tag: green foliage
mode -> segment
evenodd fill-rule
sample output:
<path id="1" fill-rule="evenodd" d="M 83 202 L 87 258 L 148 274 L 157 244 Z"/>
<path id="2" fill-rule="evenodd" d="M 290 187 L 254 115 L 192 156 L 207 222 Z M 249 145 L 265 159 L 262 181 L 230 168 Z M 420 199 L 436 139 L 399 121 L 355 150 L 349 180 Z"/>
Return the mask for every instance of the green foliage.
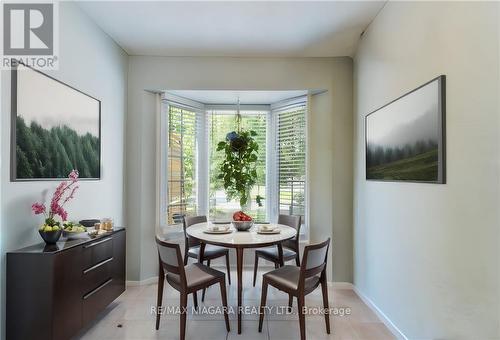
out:
<path id="1" fill-rule="evenodd" d="M 78 170 L 81 178 L 98 178 L 100 174 L 99 164 L 100 146 L 98 138 L 88 133 L 82 136 L 78 135 L 74 130 L 66 126 L 58 127 L 54 127 L 49 130 L 44 128 L 35 122 L 33 122 L 28 127 L 23 118 L 18 116 L 16 122 L 16 166 L 17 178 L 21 179 L 44 178 L 66 178 L 68 173 L 74 169 Z"/>
<path id="2" fill-rule="evenodd" d="M 436 181 L 438 174 L 438 150 L 436 147 L 435 149 L 400 160 L 385 164 L 373 166 L 367 168 L 367 178 L 370 179 L 397 180 L 431 181 Z"/>
<path id="3" fill-rule="evenodd" d="M 240 130 L 240 128 L 238 133 L 234 132 L 229 133 L 224 141 L 219 142 L 216 150 L 224 152 L 225 157 L 219 168 L 219 172 L 218 179 L 223 180 L 225 191 L 229 199 L 239 198 L 240 206 L 245 206 L 249 199 L 250 189 L 257 183 L 257 176 L 258 144 L 254 138 L 258 134 L 252 130 Z"/>
<path id="4" fill-rule="evenodd" d="M 55 219 L 50 217 L 45 219 L 45 225 L 52 226 L 60 226 L 60 222 L 55 220 Z"/>
<path id="5" fill-rule="evenodd" d="M 260 195 L 257 195 L 256 198 L 256 202 L 259 207 L 263 207 L 263 202 L 262 202 L 264 199 L 264 197 Z"/>

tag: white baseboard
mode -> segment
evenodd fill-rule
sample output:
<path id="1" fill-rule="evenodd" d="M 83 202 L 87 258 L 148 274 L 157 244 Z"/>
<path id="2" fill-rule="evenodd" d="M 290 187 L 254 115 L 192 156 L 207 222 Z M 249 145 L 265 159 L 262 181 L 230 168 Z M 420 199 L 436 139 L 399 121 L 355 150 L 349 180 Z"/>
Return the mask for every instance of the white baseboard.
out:
<path id="1" fill-rule="evenodd" d="M 353 290 L 360 298 L 378 317 L 395 336 L 399 339 L 409 340 L 404 334 L 376 305 L 373 301 L 357 289 L 356 286 L 352 285 Z"/>
<path id="2" fill-rule="evenodd" d="M 139 281 L 127 280 L 126 282 L 126 286 L 129 287 L 139 286 L 152 284 L 158 282 L 158 277 L 156 276 L 157 277 L 153 277 L 143 280 Z"/>
<path id="3" fill-rule="evenodd" d="M 349 282 L 328 282 L 328 286 L 337 289 L 353 289 L 353 284 Z"/>

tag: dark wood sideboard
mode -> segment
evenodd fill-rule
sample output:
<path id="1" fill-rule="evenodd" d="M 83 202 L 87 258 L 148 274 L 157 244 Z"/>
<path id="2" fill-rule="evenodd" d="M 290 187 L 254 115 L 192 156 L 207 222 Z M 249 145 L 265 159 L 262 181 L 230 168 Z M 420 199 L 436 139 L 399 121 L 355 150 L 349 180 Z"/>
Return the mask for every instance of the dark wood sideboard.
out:
<path id="1" fill-rule="evenodd" d="M 125 228 L 117 228 L 112 233 L 92 239 L 62 240 L 55 245 L 39 244 L 7 253 L 6 336 L 8 340 L 25 340 L 29 339 L 46 340 L 62 340 L 69 339 L 95 318 L 98 313 L 125 291 L 125 257 L 126 237 Z"/>

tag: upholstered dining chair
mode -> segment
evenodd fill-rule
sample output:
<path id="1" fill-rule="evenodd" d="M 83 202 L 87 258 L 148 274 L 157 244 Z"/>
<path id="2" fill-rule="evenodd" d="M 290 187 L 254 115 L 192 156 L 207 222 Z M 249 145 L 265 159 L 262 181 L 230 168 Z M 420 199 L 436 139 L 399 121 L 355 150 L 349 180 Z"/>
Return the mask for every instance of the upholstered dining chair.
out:
<path id="1" fill-rule="evenodd" d="M 194 303 L 194 307 L 197 308 L 197 291 L 218 283 L 220 286 L 225 322 L 228 333 L 230 328 L 227 310 L 227 299 L 224 273 L 199 263 L 195 263 L 190 265 L 185 266 L 183 261 L 179 244 L 166 242 L 156 238 L 159 257 L 159 271 L 156 319 L 156 330 L 159 329 L 164 286 L 165 279 L 175 289 L 180 292 L 180 339 L 185 340 L 187 304 L 187 298 L 189 294 L 193 294 Z"/>
<path id="2" fill-rule="evenodd" d="M 330 238 L 321 243 L 307 246 L 305 246 L 301 267 L 286 265 L 263 275 L 263 279 L 259 323 L 259 331 L 261 333 L 267 296 L 268 284 L 289 294 L 289 308 L 291 308 L 293 296 L 298 299 L 298 311 L 301 340 L 306 340 L 305 319 L 303 309 L 305 302 L 305 296 L 313 291 L 321 284 L 325 314 L 326 333 L 330 334 L 330 327 L 327 283 L 326 272 L 328 251 L 330 242 Z"/>
<path id="3" fill-rule="evenodd" d="M 278 220 L 278 224 L 283 224 L 296 229 L 296 235 L 293 239 L 284 241 L 282 244 L 283 248 L 283 262 L 286 262 L 295 259 L 297 266 L 300 266 L 299 247 L 299 237 L 301 222 L 301 216 L 289 215 L 279 215 Z M 270 247 L 256 250 L 255 253 L 253 284 L 255 287 L 258 267 L 258 261 L 260 257 L 266 260 L 273 262 L 276 268 L 278 268 L 280 261 L 277 245 L 273 247 Z"/>
<path id="4" fill-rule="evenodd" d="M 196 259 L 200 258 L 199 257 L 200 249 L 200 243 L 199 241 L 188 236 L 187 232 L 187 228 L 195 224 L 207 222 L 207 216 L 193 216 L 195 217 L 184 216 L 183 221 L 183 229 L 185 240 L 184 265 L 187 265 L 189 257 Z M 204 250 L 203 257 L 201 260 L 202 264 L 206 260 L 209 268 L 212 261 L 210 260 L 225 256 L 226 258 L 226 267 L 228 278 L 228 283 L 231 284 L 230 268 L 229 255 L 229 249 L 222 247 L 207 244 Z M 202 293 L 202 302 L 205 298 L 205 294 L 206 290 L 204 289 Z"/>

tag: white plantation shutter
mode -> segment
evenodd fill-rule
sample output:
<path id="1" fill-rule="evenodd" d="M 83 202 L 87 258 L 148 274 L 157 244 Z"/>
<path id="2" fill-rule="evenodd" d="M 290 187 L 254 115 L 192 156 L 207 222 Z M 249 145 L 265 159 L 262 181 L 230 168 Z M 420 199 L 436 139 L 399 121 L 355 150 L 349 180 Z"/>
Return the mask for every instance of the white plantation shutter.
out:
<path id="1" fill-rule="evenodd" d="M 299 215 L 303 216 L 302 222 L 305 223 L 306 187 L 306 102 L 304 97 L 303 100 L 296 101 L 292 104 L 274 108 L 273 113 L 275 117 L 276 131 L 276 163 L 277 181 L 276 186 L 278 190 L 277 200 L 278 202 L 278 214 L 293 215 Z"/>
<path id="2" fill-rule="evenodd" d="M 195 215 L 198 209 L 197 192 L 197 164 L 199 119 L 199 115 L 193 109 L 170 103 L 168 113 L 168 145 L 167 168 L 168 177 L 167 190 L 167 222 L 169 225 L 182 223 L 182 215 L 190 214 Z"/>

